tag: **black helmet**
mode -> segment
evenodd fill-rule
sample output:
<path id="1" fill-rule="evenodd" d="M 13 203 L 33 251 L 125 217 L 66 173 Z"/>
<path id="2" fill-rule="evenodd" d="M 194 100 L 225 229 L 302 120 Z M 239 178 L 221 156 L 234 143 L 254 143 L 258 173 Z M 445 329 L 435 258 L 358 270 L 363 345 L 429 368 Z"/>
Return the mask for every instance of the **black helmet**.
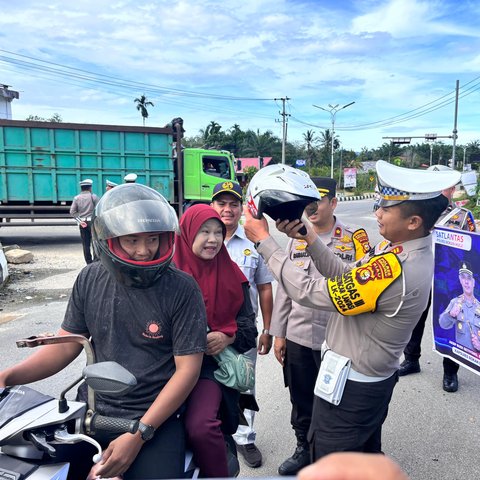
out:
<path id="1" fill-rule="evenodd" d="M 156 191 L 142 184 L 131 183 L 117 186 L 104 194 L 101 198 L 95 209 L 92 220 L 92 231 L 93 245 L 97 256 L 108 271 L 121 283 L 125 285 L 140 288 L 148 288 L 160 277 L 169 265 L 174 253 L 174 241 L 175 233 L 179 233 L 178 219 L 174 210 L 162 195 Z M 142 262 L 126 259 L 115 253 L 113 239 L 126 235 L 138 234 L 139 233 L 153 233 L 166 234 L 168 239 L 168 248 L 166 253 L 162 253 L 161 257 L 148 262 Z"/>

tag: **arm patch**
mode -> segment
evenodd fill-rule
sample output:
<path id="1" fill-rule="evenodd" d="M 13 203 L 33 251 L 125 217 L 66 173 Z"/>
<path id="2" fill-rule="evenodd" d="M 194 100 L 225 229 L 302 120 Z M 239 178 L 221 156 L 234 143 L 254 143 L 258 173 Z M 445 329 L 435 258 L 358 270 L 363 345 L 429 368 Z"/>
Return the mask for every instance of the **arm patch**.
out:
<path id="1" fill-rule="evenodd" d="M 353 241 L 355 248 L 355 262 L 361 259 L 369 252 L 371 248 L 368 235 L 365 229 L 362 228 L 355 231 L 352 236 Z"/>
<path id="2" fill-rule="evenodd" d="M 327 280 L 327 285 L 330 298 L 338 312 L 343 315 L 356 315 L 369 312 L 375 312 L 377 305 L 377 301 L 380 296 L 402 273 L 402 268 L 401 263 L 394 253 L 389 252 L 385 254 L 374 257 L 363 265 L 341 275 Z"/>

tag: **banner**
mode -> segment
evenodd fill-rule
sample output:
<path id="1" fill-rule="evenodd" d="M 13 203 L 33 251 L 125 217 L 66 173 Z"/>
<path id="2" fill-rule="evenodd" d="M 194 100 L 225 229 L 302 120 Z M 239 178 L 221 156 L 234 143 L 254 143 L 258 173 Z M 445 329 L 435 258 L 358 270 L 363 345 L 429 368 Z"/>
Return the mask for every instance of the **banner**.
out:
<path id="1" fill-rule="evenodd" d="M 344 168 L 344 188 L 356 188 L 356 181 L 357 169 L 355 168 Z"/>
<path id="2" fill-rule="evenodd" d="M 434 350 L 442 355 L 452 359 L 480 375 L 480 285 L 475 285 L 475 280 L 480 274 L 480 234 L 439 227 L 434 230 L 433 234 L 434 240 L 435 262 L 434 280 L 432 304 L 432 315 Z"/>

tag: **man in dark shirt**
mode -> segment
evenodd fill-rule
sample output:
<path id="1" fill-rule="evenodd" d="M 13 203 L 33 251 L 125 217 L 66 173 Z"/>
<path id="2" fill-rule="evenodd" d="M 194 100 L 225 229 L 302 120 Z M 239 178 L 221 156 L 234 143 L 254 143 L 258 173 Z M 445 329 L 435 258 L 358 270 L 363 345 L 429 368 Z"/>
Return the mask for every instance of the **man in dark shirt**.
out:
<path id="1" fill-rule="evenodd" d="M 206 345 L 206 316 L 202 295 L 198 286 L 191 277 L 169 265 L 173 256 L 175 232 L 179 231 L 175 211 L 158 192 L 139 184 L 124 184 L 106 193 L 97 206 L 93 220 L 93 241 L 100 260 L 84 267 L 76 280 L 59 335 L 80 334 L 91 338 L 97 361 L 115 361 L 130 370 L 137 377 L 137 386 L 124 396 L 97 395 L 97 412 L 103 415 L 140 420 L 138 432 L 121 434 L 111 440 L 94 474 L 104 478 L 122 475 L 124 479 L 179 478 L 184 472 L 184 430 L 181 416 L 182 406 L 198 378 Z M 0 373 L 0 386 L 28 383 L 47 377 L 61 370 L 80 354 L 81 348 L 78 344 L 64 343 L 46 346 L 24 361 Z M 78 396 L 85 398 L 82 388 Z"/>

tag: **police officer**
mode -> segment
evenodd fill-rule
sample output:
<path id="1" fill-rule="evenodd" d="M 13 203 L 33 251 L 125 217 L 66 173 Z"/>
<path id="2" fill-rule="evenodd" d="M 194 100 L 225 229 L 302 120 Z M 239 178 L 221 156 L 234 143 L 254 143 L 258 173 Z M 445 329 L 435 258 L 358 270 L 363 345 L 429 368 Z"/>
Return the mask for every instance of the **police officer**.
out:
<path id="1" fill-rule="evenodd" d="M 70 210 L 70 214 L 74 217 L 79 227 L 83 250 L 84 258 L 87 264 L 92 263 L 91 242 L 92 237 L 91 232 L 91 218 L 95 207 L 99 200 L 98 196 L 92 193 L 92 189 L 93 179 L 85 179 L 80 182 L 81 192 L 80 194 L 74 197 Z"/>
<path id="2" fill-rule="evenodd" d="M 274 354 L 283 368 L 285 385 L 289 388 L 291 407 L 291 424 L 297 440 L 297 446 L 294 453 L 279 466 L 278 471 L 280 475 L 294 475 L 302 468 L 311 463 L 307 435 L 310 425 L 315 382 L 320 364 L 320 350 L 325 337 L 325 329 L 330 316 L 329 312 L 302 306 L 291 299 L 282 286 L 278 285 L 275 297 L 270 333 L 275 336 L 274 345 Z M 355 231 L 341 222 L 334 214 L 337 205 L 336 190 L 336 181 L 328 177 L 313 177 L 314 182 L 322 199 L 306 206 L 305 214 L 320 240 L 345 262 L 350 263 L 364 256 L 370 248 L 365 230 Z M 286 249 L 289 258 L 298 270 L 300 276 L 306 273 L 315 278 L 321 277 L 309 254 L 306 241 L 302 239 L 291 239 Z"/>
<path id="3" fill-rule="evenodd" d="M 300 221 L 279 220 L 276 228 L 292 237 L 306 240 L 309 252 L 317 268 L 325 278 L 313 278 L 306 273 L 300 277 L 295 266 L 268 232 L 268 224 L 265 219 L 255 219 L 249 210 L 245 208 L 245 230 L 274 275 L 290 297 L 302 305 L 334 312 L 327 325 L 326 340 L 322 348 L 322 361 L 316 384 L 312 419 L 308 436 L 314 460 L 336 451 L 381 452 L 381 431 L 398 376 L 399 359 L 419 316 L 427 305 L 434 266 L 430 231 L 448 203 L 440 191 L 458 183 L 460 172 L 433 172 L 405 169 L 379 160 L 376 165 L 380 198 L 379 208 L 376 213 L 380 234 L 386 239 L 354 265 L 344 265 L 307 225 L 307 234 L 299 232 L 304 227 Z M 262 206 L 264 194 L 272 198 L 271 179 L 264 185 L 257 185 L 253 176 L 247 201 L 253 211 L 269 213 L 268 207 Z M 304 181 L 297 195 L 301 199 L 309 185 Z M 281 190 L 274 193 L 281 198 Z M 288 192 L 290 200 L 294 196 Z"/>
<path id="4" fill-rule="evenodd" d="M 232 260 L 238 265 L 250 283 L 250 294 L 253 307 L 257 316 L 259 303 L 262 314 L 263 329 L 258 341 L 258 347 L 248 351 L 247 354 L 256 364 L 257 352 L 261 355 L 267 354 L 270 350 L 272 345 L 272 337 L 269 330 L 273 305 L 272 283 L 273 279 L 263 259 L 255 249 L 253 243 L 246 238 L 243 228 L 239 223 L 242 213 L 242 206 L 243 194 L 241 186 L 236 182 L 226 181 L 215 185 L 212 196 L 211 206 L 217 211 L 226 227 L 226 233 L 225 244 Z M 254 418 L 254 411 L 246 408 L 243 413 L 249 425 L 239 425 L 234 437 L 238 450 L 242 455 L 247 465 L 253 468 L 259 468 L 263 461 L 261 452 L 255 444 L 256 434 L 253 426 Z"/>
<path id="5" fill-rule="evenodd" d="M 136 183 L 138 177 L 136 173 L 130 173 L 126 175 L 125 174 L 124 181 L 126 183 Z"/>
<path id="6" fill-rule="evenodd" d="M 439 323 L 442 328 L 447 329 L 455 327 L 455 341 L 459 344 L 473 351 L 480 351 L 480 339 L 479 335 L 480 329 L 480 302 L 475 298 L 474 294 L 475 280 L 470 265 L 466 262 L 462 262 L 459 271 L 459 280 L 463 290 L 462 294 L 452 299 L 446 309 L 439 317 Z"/>
<path id="7" fill-rule="evenodd" d="M 419 360 L 421 353 L 421 343 L 431 303 L 431 295 L 428 304 L 413 331 L 411 338 L 404 351 L 404 361 L 400 364 L 399 376 L 405 376 L 410 374 L 417 373 L 421 371 Z M 435 225 L 472 232 L 476 232 L 476 228 L 472 212 L 464 207 L 458 207 L 453 204 L 453 195 L 456 189 L 456 185 L 444 190 L 441 193 L 447 198 L 449 202 L 448 206 Z M 445 392 L 456 392 L 458 389 L 458 374 L 459 364 L 449 358 L 444 357 L 443 362 L 443 378 L 442 387 Z M 435 165 L 428 169 L 435 171 L 452 171 L 448 167 Z"/>
<path id="8" fill-rule="evenodd" d="M 114 182 L 107 179 L 106 182 L 106 191 L 108 191 L 115 187 L 116 185 L 117 187 L 117 183 Z"/>

